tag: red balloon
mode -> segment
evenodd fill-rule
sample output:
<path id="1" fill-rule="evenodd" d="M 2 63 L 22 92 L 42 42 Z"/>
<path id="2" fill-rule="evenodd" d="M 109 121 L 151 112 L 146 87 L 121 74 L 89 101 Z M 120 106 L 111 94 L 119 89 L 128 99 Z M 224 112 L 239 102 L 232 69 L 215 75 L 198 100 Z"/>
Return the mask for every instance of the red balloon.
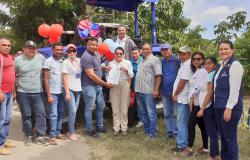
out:
<path id="1" fill-rule="evenodd" d="M 51 26 L 50 33 L 50 37 L 52 37 L 56 38 L 61 36 L 63 32 L 63 26 L 59 24 L 52 24 Z"/>
<path id="2" fill-rule="evenodd" d="M 38 31 L 39 35 L 45 38 L 47 38 L 49 36 L 51 27 L 48 25 L 44 23 L 45 24 L 41 24 L 38 28 Z"/>
<path id="3" fill-rule="evenodd" d="M 114 54 L 113 53 L 109 51 L 106 55 L 105 53 L 105 56 L 108 61 L 112 61 L 114 58 Z"/>
<path id="4" fill-rule="evenodd" d="M 60 37 L 55 37 L 57 38 L 51 37 L 49 37 L 49 43 L 52 45 L 57 42 L 60 42 Z"/>
<path id="5" fill-rule="evenodd" d="M 104 55 L 108 54 L 110 51 L 108 45 L 104 43 L 103 43 L 98 46 L 98 50 L 99 54 Z"/>

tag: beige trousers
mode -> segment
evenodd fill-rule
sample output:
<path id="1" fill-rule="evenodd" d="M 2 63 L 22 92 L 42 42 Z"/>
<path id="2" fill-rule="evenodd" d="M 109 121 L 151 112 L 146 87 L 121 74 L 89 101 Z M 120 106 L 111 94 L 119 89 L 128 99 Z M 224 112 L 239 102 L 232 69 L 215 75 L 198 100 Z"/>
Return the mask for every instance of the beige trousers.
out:
<path id="1" fill-rule="evenodd" d="M 128 117 L 129 98 L 130 92 L 130 87 L 129 82 L 125 80 L 125 81 L 118 82 L 120 83 L 110 89 L 110 98 L 112 107 L 113 117 L 113 127 L 114 131 L 127 131 Z"/>

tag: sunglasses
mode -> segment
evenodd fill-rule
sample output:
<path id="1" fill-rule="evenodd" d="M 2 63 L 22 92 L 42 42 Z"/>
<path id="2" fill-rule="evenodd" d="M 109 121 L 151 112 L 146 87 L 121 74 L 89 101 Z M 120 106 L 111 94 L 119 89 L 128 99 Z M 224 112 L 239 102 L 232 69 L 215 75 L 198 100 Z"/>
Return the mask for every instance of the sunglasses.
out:
<path id="1" fill-rule="evenodd" d="M 198 60 L 196 61 L 201 61 L 203 59 L 201 58 L 192 58 L 193 61 Z"/>
<path id="2" fill-rule="evenodd" d="M 71 53 L 72 52 L 76 53 L 76 50 L 68 50 L 67 53 Z"/>

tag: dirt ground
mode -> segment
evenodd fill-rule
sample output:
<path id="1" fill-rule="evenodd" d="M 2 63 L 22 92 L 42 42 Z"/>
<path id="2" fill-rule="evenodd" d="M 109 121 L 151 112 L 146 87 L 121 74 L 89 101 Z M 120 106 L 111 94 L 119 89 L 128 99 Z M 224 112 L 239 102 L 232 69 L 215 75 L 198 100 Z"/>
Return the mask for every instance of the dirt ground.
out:
<path id="1" fill-rule="evenodd" d="M 23 139 L 24 139 L 23 134 L 21 130 L 21 117 L 19 112 L 17 108 L 15 107 L 14 106 L 13 118 L 11 123 L 9 139 L 17 145 L 17 146 L 18 147 L 11 149 L 11 155 L 4 156 L 0 156 L 0 160 L 92 160 L 93 155 L 91 147 L 87 144 L 87 139 L 89 139 L 85 137 L 81 137 L 81 139 L 76 142 L 72 142 L 68 140 L 64 141 L 58 141 L 58 145 L 56 146 L 43 146 L 35 144 L 33 144 L 30 146 L 24 146 Z M 83 131 L 78 131 L 79 134 Z"/>

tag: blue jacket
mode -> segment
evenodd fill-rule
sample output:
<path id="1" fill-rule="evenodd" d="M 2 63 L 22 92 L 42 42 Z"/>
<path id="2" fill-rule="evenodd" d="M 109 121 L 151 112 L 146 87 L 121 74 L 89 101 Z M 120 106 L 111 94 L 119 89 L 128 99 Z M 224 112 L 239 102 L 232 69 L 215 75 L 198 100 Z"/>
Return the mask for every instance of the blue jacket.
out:
<path id="1" fill-rule="evenodd" d="M 133 68 L 134 76 L 132 80 L 131 87 L 132 90 L 134 90 L 136 77 L 137 70 L 138 68 L 138 64 L 140 64 L 143 60 L 144 59 L 140 56 L 137 62 L 132 58 L 131 61 Z"/>

